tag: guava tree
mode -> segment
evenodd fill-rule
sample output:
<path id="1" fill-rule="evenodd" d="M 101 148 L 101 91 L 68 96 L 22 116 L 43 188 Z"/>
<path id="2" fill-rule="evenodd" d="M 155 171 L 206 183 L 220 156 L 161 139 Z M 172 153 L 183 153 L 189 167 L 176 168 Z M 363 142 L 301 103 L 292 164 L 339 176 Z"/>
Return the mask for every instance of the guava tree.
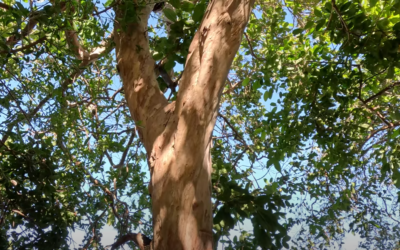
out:
<path id="1" fill-rule="evenodd" d="M 398 98 L 400 26 L 398 1 L 269 1 L 172 0 L 167 3 L 135 0 L 97 1 L 0 1 L 0 107 L 0 249 L 104 249 L 102 228 L 107 224 L 119 232 L 110 249 L 116 249 L 124 244 L 142 249 L 211 249 L 223 245 L 227 249 L 320 249 L 340 246 L 347 233 L 356 233 L 365 240 L 359 244 L 363 248 L 397 249 L 400 235 L 398 197 L 399 177 L 399 105 Z M 86 235 L 80 245 L 74 244 L 70 229 L 83 230 Z"/>

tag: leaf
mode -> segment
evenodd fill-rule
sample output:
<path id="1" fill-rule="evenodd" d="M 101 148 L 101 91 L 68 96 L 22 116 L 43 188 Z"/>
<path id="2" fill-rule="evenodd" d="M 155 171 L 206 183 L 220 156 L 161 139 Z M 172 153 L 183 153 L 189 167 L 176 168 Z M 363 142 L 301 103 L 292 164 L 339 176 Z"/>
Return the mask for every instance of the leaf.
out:
<path id="1" fill-rule="evenodd" d="M 375 6 L 378 1 L 379 0 L 369 0 L 369 3 L 370 7 L 375 7 Z"/>
<path id="2" fill-rule="evenodd" d="M 270 97 L 269 96 L 269 92 L 267 91 L 265 91 L 263 97 L 264 101 L 267 101 Z"/>
<path id="3" fill-rule="evenodd" d="M 305 29 L 309 29 L 314 25 L 314 21 L 308 21 L 304 28 Z"/>
<path id="4" fill-rule="evenodd" d="M 297 30 L 296 28 L 293 32 L 292 31 L 293 35 L 297 35 L 303 32 L 303 29 L 299 28 Z"/>
<path id="5" fill-rule="evenodd" d="M 169 0 L 169 2 L 172 6 L 176 8 L 180 8 L 180 0 Z"/>
<path id="6" fill-rule="evenodd" d="M 332 11 L 332 6 L 331 2 L 327 2 L 325 5 L 325 11 L 329 13 Z"/>
<path id="7" fill-rule="evenodd" d="M 195 6 L 192 2 L 187 1 L 183 1 L 181 5 L 182 10 L 185 11 L 189 12 L 193 10 Z"/>
<path id="8" fill-rule="evenodd" d="M 164 69 L 168 71 L 172 70 L 173 69 L 175 65 L 175 61 L 173 59 L 169 59 L 164 65 Z"/>
<path id="9" fill-rule="evenodd" d="M 322 17 L 322 12 L 320 10 L 316 9 L 314 9 L 314 15 L 318 17 Z"/>
<path id="10" fill-rule="evenodd" d="M 164 15 L 170 20 L 174 22 L 176 21 L 177 17 L 175 11 L 169 8 L 164 8 L 163 11 Z"/>
<path id="11" fill-rule="evenodd" d="M 350 7 L 352 3 L 350 1 L 344 4 L 340 7 L 340 11 L 342 12 L 346 11 Z"/>
<path id="12" fill-rule="evenodd" d="M 201 21 L 201 20 L 203 17 L 206 7 L 207 6 L 203 3 L 199 3 L 201 4 L 197 4 L 194 9 L 193 16 L 192 14 L 192 19 L 197 22 Z"/>
<path id="13" fill-rule="evenodd" d="M 252 88 L 254 91 L 260 88 L 261 86 L 260 82 L 258 81 L 260 80 L 258 80 L 254 82 L 252 86 Z"/>
<path id="14" fill-rule="evenodd" d="M 392 28 L 393 30 L 400 31 L 400 22 L 399 22 L 395 24 Z"/>
<path id="15" fill-rule="evenodd" d="M 366 123 L 362 124 L 359 124 L 359 126 L 363 128 L 368 129 L 370 128 L 370 124 Z"/>
<path id="16" fill-rule="evenodd" d="M 279 161 L 280 160 L 275 160 L 275 158 L 273 163 L 275 168 L 278 172 L 281 172 L 281 167 Z"/>
<path id="17" fill-rule="evenodd" d="M 394 75 L 395 70 L 393 65 L 389 67 L 387 72 L 386 79 L 391 79 L 395 76 Z"/>
<path id="18" fill-rule="evenodd" d="M 249 83 L 250 79 L 248 77 L 246 78 L 242 81 L 242 86 L 247 86 Z"/>

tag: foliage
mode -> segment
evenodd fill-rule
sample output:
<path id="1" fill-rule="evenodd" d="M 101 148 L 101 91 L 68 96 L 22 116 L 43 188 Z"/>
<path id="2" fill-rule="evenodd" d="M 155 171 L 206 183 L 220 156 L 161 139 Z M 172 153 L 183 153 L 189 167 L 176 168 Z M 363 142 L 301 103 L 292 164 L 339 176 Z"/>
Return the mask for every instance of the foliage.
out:
<path id="1" fill-rule="evenodd" d="M 214 132 L 212 153 L 213 165 L 214 238 L 228 249 L 281 249 L 320 249 L 341 245 L 346 234 L 355 233 L 364 238 L 359 247 L 369 249 L 399 249 L 400 230 L 398 197 L 400 184 L 399 159 L 400 114 L 399 89 L 400 2 L 396 0 L 382 1 L 354 1 L 324 0 L 280 1 L 258 0 L 244 35 L 241 47 L 232 66 L 222 98 L 220 111 Z M 82 247 L 101 248 L 101 228 L 106 224 L 113 226 L 120 236 L 131 231 L 140 231 L 151 236 L 150 200 L 147 194 L 148 178 L 146 156 L 139 140 L 129 113 L 118 76 L 112 48 L 91 64 L 85 64 L 76 54 L 65 34 L 72 30 L 77 34 L 83 47 L 89 51 L 105 41 L 112 30 L 114 15 L 112 8 L 115 4 L 127 4 L 126 22 L 136 21 L 137 7 L 131 2 L 60 1 L 36 3 L 31 7 L 24 2 L 4 1 L 10 8 L 0 8 L 0 86 L 0 132 L 0 240 L 7 241 L 13 248 L 30 249 L 54 242 L 54 249 L 69 246 L 67 231 L 74 228 L 87 231 Z M 156 61 L 165 60 L 167 71 L 175 67 L 177 80 L 187 56 L 189 47 L 209 1 L 171 1 L 161 14 L 152 13 L 148 32 L 151 50 Z M 35 29 L 29 33 L 23 32 L 35 21 Z"/>

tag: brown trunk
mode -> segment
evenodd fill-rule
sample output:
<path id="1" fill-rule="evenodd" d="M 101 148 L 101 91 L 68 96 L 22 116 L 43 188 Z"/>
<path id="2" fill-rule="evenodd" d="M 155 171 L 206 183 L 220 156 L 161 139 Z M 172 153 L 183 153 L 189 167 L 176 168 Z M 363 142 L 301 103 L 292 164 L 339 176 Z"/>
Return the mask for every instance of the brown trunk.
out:
<path id="1" fill-rule="evenodd" d="M 147 151 L 152 181 L 149 186 L 152 197 L 153 227 L 154 227 L 153 244 L 154 249 L 194 250 L 213 249 L 211 195 L 211 162 L 210 151 L 211 137 L 215 122 L 221 93 L 232 61 L 239 47 L 243 32 L 249 17 L 254 0 L 243 1 L 237 0 L 214 0 L 209 3 L 207 11 L 190 47 L 176 102 L 169 104 L 159 89 L 154 73 L 154 62 L 149 51 L 148 40 L 146 34 L 147 22 L 152 6 L 148 6 L 141 11 L 140 23 L 132 23 L 126 28 L 115 25 L 120 31 L 115 34 L 117 61 L 131 115 L 139 127 L 139 134 Z"/>

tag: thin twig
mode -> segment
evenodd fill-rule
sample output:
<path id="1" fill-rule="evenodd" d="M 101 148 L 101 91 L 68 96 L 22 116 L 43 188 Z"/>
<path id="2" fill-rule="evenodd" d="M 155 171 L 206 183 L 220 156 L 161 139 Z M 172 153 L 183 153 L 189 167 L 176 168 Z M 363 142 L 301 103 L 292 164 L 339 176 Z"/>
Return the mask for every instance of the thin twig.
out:
<path id="1" fill-rule="evenodd" d="M 260 58 L 255 54 L 255 53 L 252 46 L 251 42 L 252 42 L 248 36 L 246 32 L 244 32 L 244 34 L 246 38 L 246 39 L 248 42 L 250 49 L 250 51 L 253 57 L 258 60 L 264 60 L 266 59 Z"/>
<path id="2" fill-rule="evenodd" d="M 245 146 L 248 149 L 252 152 L 254 153 L 254 152 L 247 144 L 244 139 L 239 133 L 236 129 L 225 116 L 220 113 L 218 114 L 222 119 L 223 117 L 223 119 L 232 130 L 235 133 L 235 137 L 241 141 Z"/>

